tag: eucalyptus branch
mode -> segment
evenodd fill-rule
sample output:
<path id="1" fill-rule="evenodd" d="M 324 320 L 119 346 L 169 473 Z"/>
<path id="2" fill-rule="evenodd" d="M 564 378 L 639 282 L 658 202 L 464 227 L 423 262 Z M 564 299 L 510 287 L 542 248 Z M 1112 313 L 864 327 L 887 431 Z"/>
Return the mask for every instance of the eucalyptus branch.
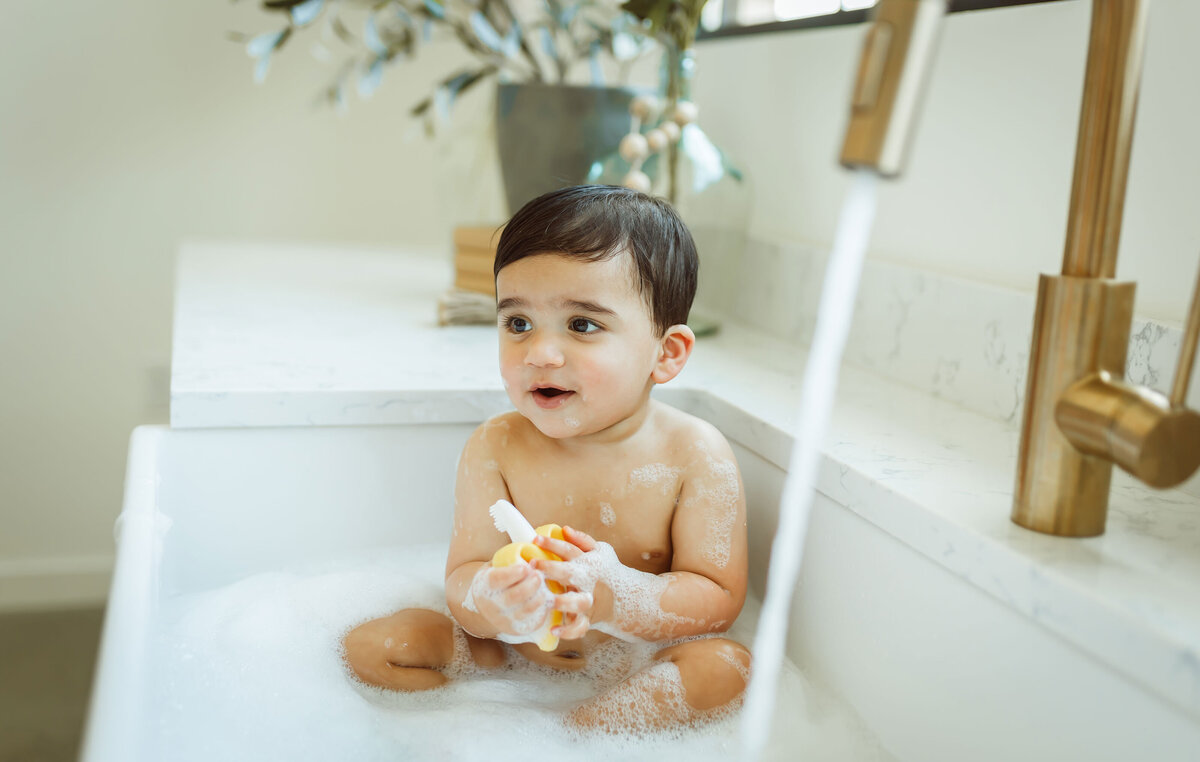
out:
<path id="1" fill-rule="evenodd" d="M 360 93 L 365 97 L 376 88 L 384 70 L 415 56 L 421 44 L 432 32 L 449 33 L 479 65 L 465 80 L 462 72 L 443 78 L 437 88 L 456 87 L 458 93 L 482 80 L 505 72 L 512 81 L 546 81 L 551 75 L 564 82 L 573 63 L 604 51 L 626 70 L 629 50 L 644 50 L 644 41 L 653 39 L 624 12 L 608 2 L 589 0 L 542 0 L 541 6 L 514 6 L 511 0 L 258 0 L 263 11 L 287 19 L 277 30 L 250 35 L 233 35 L 257 61 L 256 78 L 264 78 L 272 57 L 291 39 L 313 27 L 321 29 L 326 41 L 330 33 L 355 53 L 352 59 L 361 70 Z M 344 104 L 343 91 L 355 68 L 346 65 L 321 95 L 328 102 Z M 634 46 L 625 41 L 622 56 L 617 55 L 613 37 L 620 29 L 623 41 L 634 38 Z M 425 114 L 434 101 L 432 95 L 413 108 L 416 115 Z M 703 0 L 671 0 L 702 5 Z M 631 0 L 651 4 L 663 0 Z M 531 35 L 545 35 L 539 44 Z"/>

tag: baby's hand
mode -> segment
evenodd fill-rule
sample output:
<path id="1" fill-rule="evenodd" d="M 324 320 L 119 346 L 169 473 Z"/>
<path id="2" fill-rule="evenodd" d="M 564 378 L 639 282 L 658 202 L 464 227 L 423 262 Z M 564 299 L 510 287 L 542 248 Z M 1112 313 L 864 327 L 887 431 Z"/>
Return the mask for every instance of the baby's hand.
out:
<path id="1" fill-rule="evenodd" d="M 498 567 L 487 566 L 478 572 L 472 582 L 470 594 L 477 611 L 503 634 L 523 636 L 536 632 L 545 622 L 554 607 L 554 597 L 545 586 L 543 575 L 526 563 L 519 563 L 508 566 Z"/>
<path id="2" fill-rule="evenodd" d="M 564 623 L 552 631 L 563 640 L 571 640 L 583 637 L 596 620 L 595 600 L 596 574 L 584 564 L 576 563 L 584 560 L 585 554 L 595 552 L 599 543 L 587 534 L 569 527 L 563 527 L 564 540 L 557 540 L 540 535 L 534 539 L 534 543 L 545 550 L 559 556 L 564 561 L 535 560 L 530 564 L 548 579 L 556 581 L 566 587 L 566 592 L 553 596 L 553 609 L 564 613 Z"/>

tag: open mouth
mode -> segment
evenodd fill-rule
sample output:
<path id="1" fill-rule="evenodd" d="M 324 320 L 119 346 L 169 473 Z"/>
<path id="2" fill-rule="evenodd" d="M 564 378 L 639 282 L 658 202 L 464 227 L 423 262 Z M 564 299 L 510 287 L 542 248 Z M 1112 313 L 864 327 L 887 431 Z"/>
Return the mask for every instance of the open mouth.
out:
<path id="1" fill-rule="evenodd" d="M 532 395 L 539 406 L 545 408 L 551 408 L 556 407 L 564 403 L 575 392 L 555 387 L 546 386 L 544 387 L 537 387 L 531 390 Z"/>

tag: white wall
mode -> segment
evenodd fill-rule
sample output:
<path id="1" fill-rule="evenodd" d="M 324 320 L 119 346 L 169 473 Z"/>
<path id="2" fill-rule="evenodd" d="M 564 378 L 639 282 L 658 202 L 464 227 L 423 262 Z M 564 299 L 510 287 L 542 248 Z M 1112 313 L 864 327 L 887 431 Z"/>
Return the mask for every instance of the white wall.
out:
<path id="1" fill-rule="evenodd" d="M 454 47 L 430 50 L 416 63 L 391 71 L 373 102 L 353 102 L 345 118 L 309 105 L 326 72 L 298 45 L 276 62 L 264 86 L 252 83 L 252 63 L 224 33 L 269 28 L 252 2 L 135 0 L 7 3 L 0 35 L 0 518 L 0 601 L 51 604 L 102 597 L 112 552 L 111 527 L 120 506 L 127 435 L 139 423 L 165 420 L 173 256 L 181 239 L 247 238 L 447 247 L 452 225 L 497 220 L 502 208 L 488 141 L 487 98 L 471 95 L 446 141 L 405 140 L 411 124 L 405 113 L 434 75 L 451 70 L 458 54 Z M 1080 0 L 950 16 L 907 175 L 883 192 L 871 256 L 1026 290 L 1060 263 L 1091 4 Z M 750 232 L 759 238 L 829 242 L 847 179 L 835 163 L 862 27 L 845 27 L 701 43 L 695 92 L 706 131 L 743 164 L 757 188 Z M 1190 37 L 1200 25 L 1200 2 L 1155 0 L 1118 276 L 1139 280 L 1139 313 L 1179 321 L 1200 256 L 1200 147 L 1191 139 L 1200 116 L 1200 52 Z"/>
<path id="2" fill-rule="evenodd" d="M 252 81 L 253 62 L 225 33 L 264 30 L 278 26 L 248 1 L 73 0 L 6 3 L 0 34 L 0 405 L 0 604 L 48 604 L 102 598 L 112 554 L 112 526 L 121 504 L 127 437 L 139 423 L 166 421 L 173 260 L 179 241 L 191 238 L 258 238 L 429 245 L 447 250 L 452 225 L 495 219 L 500 214 L 498 181 L 470 177 L 474 152 L 445 164 L 449 145 L 412 136 L 407 111 L 434 76 L 457 64 L 457 48 L 432 50 L 404 72 L 396 68 L 370 103 L 355 102 L 344 118 L 310 105 L 326 74 L 301 45 L 284 52 L 261 87 Z M 489 120 L 465 118 L 451 132 L 487 136 Z M 491 106 L 481 92 L 467 102 L 467 118 Z"/>
<path id="3" fill-rule="evenodd" d="M 1090 2 L 1072 1 L 954 14 L 946 18 L 939 52 L 906 174 L 883 190 L 871 249 L 873 257 L 1030 291 L 1036 290 L 1036 273 L 1060 271 L 1090 19 Z M 760 238 L 829 243 L 846 186 L 848 174 L 836 164 L 863 27 L 848 26 L 705 42 L 699 48 L 695 91 L 707 132 L 746 167 L 756 186 L 750 234 Z M 1192 0 L 1152 0 L 1147 49 L 1117 277 L 1138 281 L 1138 313 L 1169 321 L 1181 321 L 1200 260 L 1200 149 L 1194 137 L 1200 117 L 1200 51 L 1193 38 L 1200 27 L 1200 4 Z"/>

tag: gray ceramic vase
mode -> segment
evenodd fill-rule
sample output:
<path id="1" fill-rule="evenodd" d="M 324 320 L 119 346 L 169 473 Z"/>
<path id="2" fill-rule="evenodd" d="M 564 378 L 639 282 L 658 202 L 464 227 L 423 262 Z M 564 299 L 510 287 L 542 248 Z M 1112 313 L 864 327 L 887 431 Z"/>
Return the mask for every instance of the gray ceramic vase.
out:
<path id="1" fill-rule="evenodd" d="M 530 200 L 551 190 L 583 183 L 593 162 L 614 151 L 630 127 L 629 104 L 636 93 L 628 88 L 593 87 L 528 83 L 499 85 L 496 102 L 498 148 L 508 207 L 512 214 Z"/>

